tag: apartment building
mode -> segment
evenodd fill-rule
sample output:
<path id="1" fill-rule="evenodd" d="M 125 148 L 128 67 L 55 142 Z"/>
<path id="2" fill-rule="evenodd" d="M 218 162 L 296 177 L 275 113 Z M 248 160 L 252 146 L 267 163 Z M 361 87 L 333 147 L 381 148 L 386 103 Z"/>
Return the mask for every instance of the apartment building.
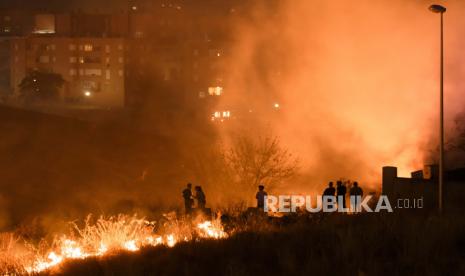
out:
<path id="1" fill-rule="evenodd" d="M 86 37 L 31 36 L 11 39 L 10 79 L 11 87 L 15 95 L 19 95 L 19 84 L 30 71 L 37 70 L 56 73 L 61 75 L 65 81 L 64 86 L 60 92 L 60 98 L 65 103 L 71 103 L 91 105 L 103 107 L 123 107 L 125 102 L 124 79 L 124 39 L 120 38 Z"/>

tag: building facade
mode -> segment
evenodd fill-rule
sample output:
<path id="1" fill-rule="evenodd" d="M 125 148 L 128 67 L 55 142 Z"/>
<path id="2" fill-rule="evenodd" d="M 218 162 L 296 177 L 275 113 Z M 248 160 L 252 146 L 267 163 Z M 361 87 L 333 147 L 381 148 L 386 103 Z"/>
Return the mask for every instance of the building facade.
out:
<path id="1" fill-rule="evenodd" d="M 15 38 L 11 39 L 10 83 L 15 96 L 20 95 L 19 85 L 28 73 L 35 70 L 60 74 L 66 82 L 60 92 L 60 98 L 64 103 L 75 104 L 85 104 L 90 106 L 111 107 L 123 107 L 125 103 L 124 79 L 124 38 L 71 37 L 61 37 L 53 36 L 35 36 Z"/>
<path id="2" fill-rule="evenodd" d="M 162 1 L 130 0 L 126 9 L 108 14 L 79 12 L 54 12 L 45 13 L 0 11 L 0 35 L 9 39 L 10 54 L 3 58 L 11 66 L 3 81 L 4 87 L 10 86 L 7 94 L 19 95 L 18 85 L 29 71 L 38 70 L 56 73 L 62 75 L 66 82 L 60 94 L 61 100 L 65 103 L 75 103 L 106 107 L 137 107 L 150 101 L 147 94 L 154 94 L 168 91 L 173 100 L 182 103 L 184 107 L 190 105 L 193 110 L 209 110 L 204 116 L 210 116 L 212 120 L 228 118 L 231 114 L 226 107 L 220 110 L 213 109 L 222 95 L 229 92 L 225 82 L 228 72 L 228 58 L 232 41 L 230 23 L 236 15 L 236 7 L 240 1 L 232 1 L 228 4 L 218 4 L 214 1 L 203 0 L 201 5 L 195 1 Z"/>

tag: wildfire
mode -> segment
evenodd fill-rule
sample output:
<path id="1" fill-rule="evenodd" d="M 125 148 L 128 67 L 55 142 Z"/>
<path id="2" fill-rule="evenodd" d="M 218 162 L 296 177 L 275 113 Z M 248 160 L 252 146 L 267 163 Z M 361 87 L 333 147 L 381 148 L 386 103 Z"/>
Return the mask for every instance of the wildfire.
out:
<path id="1" fill-rule="evenodd" d="M 207 238 L 213 238 L 218 239 L 227 237 L 227 235 L 223 230 L 222 226 L 220 225 L 213 225 L 211 221 L 206 221 L 197 225 L 197 228 L 201 230 L 201 236 Z"/>
<path id="2" fill-rule="evenodd" d="M 42 254 L 36 253 L 32 259 L 27 263 L 22 264 L 22 270 L 28 273 L 35 273 L 44 271 L 58 266 L 65 261 L 75 259 L 83 259 L 91 257 L 96 257 L 108 255 L 121 250 L 135 252 L 144 247 L 166 246 L 171 247 L 175 246 L 178 242 L 195 240 L 200 239 L 219 239 L 226 238 L 227 235 L 218 221 L 203 220 L 197 224 L 190 221 L 171 218 L 157 229 L 162 228 L 161 233 L 156 235 L 154 223 L 135 217 L 130 217 L 123 215 L 119 216 L 107 218 L 101 217 L 94 223 L 90 223 L 90 217 L 87 219 L 84 227 L 80 228 L 75 224 L 73 224 L 73 233 L 59 237 L 54 242 L 52 246 Z"/>

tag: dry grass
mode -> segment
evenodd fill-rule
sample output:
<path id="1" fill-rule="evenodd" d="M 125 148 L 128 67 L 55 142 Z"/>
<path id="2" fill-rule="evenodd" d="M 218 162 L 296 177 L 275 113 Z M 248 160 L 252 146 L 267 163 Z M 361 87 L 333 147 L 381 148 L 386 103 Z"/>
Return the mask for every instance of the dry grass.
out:
<path id="1" fill-rule="evenodd" d="M 21 274 L 25 273 L 24 266 L 26 260 L 28 256 L 21 247 L 19 243 L 19 238 L 12 233 L 0 233 L 0 275 L 10 275 Z"/>
<path id="2" fill-rule="evenodd" d="M 157 222 L 151 222 L 136 216 L 121 215 L 108 217 L 101 216 L 96 219 L 89 215 L 81 225 L 73 221 L 69 233 L 55 236 L 49 243 L 44 238 L 37 242 L 32 241 L 28 242 L 22 241 L 11 233 L 5 233 L 0 236 L 0 275 L 43 272 L 48 270 L 55 271 L 63 264 L 69 261 L 104 257 L 120 253 L 124 251 L 138 251 L 144 247 L 152 247 L 163 245 L 170 247 L 181 242 L 202 239 L 223 238 L 227 236 L 223 231 L 219 221 L 206 221 L 200 217 L 194 219 L 186 218 L 178 218 L 174 212 L 166 214 Z"/>
<path id="3" fill-rule="evenodd" d="M 77 234 L 77 237 L 71 237 L 72 239 L 77 241 L 86 251 L 93 252 L 98 252 L 103 245 L 109 250 L 120 249 L 127 242 L 133 240 L 142 240 L 151 235 L 153 230 L 153 226 L 151 226 L 150 222 L 142 218 L 137 218 L 137 216 L 130 216 L 119 214 L 121 215 L 106 218 L 102 216 L 95 221 L 94 222 L 90 214 L 85 221 L 85 225 L 81 228 L 75 223 L 72 223 L 73 228 Z M 61 243 L 63 238 L 58 242 Z"/>
<path id="4" fill-rule="evenodd" d="M 249 227 L 249 231 L 238 233 L 229 239 L 182 243 L 172 249 L 162 248 L 148 248 L 138 253 L 116 255 L 103 259 L 95 259 L 66 264 L 62 271 L 64 275 L 247 275 L 465 275 L 465 220 L 463 215 L 409 215 L 389 216 L 369 214 L 358 216 L 327 216 L 320 218 L 301 217 L 292 222 L 266 222 L 273 224 L 268 231 L 254 231 Z"/>

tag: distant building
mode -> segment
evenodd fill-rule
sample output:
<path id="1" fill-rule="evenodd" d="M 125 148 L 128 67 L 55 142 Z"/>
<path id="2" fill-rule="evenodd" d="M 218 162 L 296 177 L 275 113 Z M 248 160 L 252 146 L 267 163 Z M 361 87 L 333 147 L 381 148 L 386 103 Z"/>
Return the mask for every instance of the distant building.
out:
<path id="1" fill-rule="evenodd" d="M 36 70 L 61 74 L 66 82 L 60 94 L 64 103 L 79 103 L 104 107 L 123 107 L 125 99 L 124 82 L 124 38 L 70 37 L 43 36 L 33 36 L 11 39 L 11 69 L 10 82 L 15 95 L 19 95 L 19 84 L 29 71 Z"/>
<path id="2" fill-rule="evenodd" d="M 4 37 L 19 36 L 30 33 L 32 30 L 34 23 L 33 15 L 29 12 L 25 11 L 9 10 L 0 10 L 0 37 Z"/>
<path id="3" fill-rule="evenodd" d="M 229 54 L 233 45 L 231 23 L 236 16 L 242 1 L 235 0 L 220 4 L 209 0 L 189 1 L 178 0 L 168 1 L 129 0 L 125 9 L 110 14 L 92 13 L 77 11 L 43 12 L 27 10 L 22 12 L 8 11 L 0 11 L 0 41 L 2 36 L 9 41 L 0 47 L 11 49 L 8 55 L 0 55 L 0 60 L 10 65 L 10 69 L 0 68 L 0 72 L 4 77 L 0 79 L 0 94 L 18 95 L 18 85 L 30 70 L 43 70 L 61 74 L 67 83 L 61 92 L 61 97 L 64 103 L 80 103 L 103 107 L 137 107 L 146 103 L 148 93 L 166 92 L 173 97 L 173 101 L 187 103 L 194 113 L 208 112 L 200 116 L 216 120 L 221 113 L 221 120 L 231 117 L 229 106 L 218 110 L 213 108 L 223 95 L 229 93 L 227 83 Z"/>

